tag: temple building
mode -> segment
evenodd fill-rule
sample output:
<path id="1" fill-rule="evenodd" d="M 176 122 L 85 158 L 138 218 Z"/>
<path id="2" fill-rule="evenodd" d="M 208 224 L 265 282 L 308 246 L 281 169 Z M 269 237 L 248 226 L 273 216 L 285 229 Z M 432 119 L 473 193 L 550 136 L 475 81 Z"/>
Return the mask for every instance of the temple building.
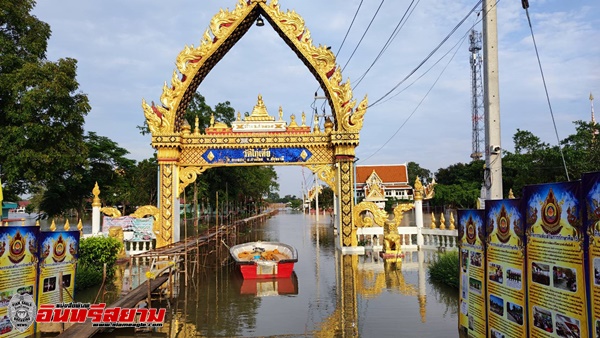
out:
<path id="1" fill-rule="evenodd" d="M 356 166 L 356 179 L 355 192 L 358 199 L 375 203 L 382 209 L 385 205 L 385 201 L 393 199 L 402 200 L 413 200 L 413 187 L 409 185 L 407 168 L 407 164 L 391 164 L 389 165 L 372 165 Z"/>

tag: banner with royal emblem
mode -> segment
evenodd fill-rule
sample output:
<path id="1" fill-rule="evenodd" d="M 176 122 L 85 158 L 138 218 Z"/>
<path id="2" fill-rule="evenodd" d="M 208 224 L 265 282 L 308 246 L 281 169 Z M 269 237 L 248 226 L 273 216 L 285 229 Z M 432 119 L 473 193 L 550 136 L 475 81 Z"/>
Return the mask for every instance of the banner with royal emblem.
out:
<path id="1" fill-rule="evenodd" d="M 600 336 L 600 171 L 593 173 L 587 173 L 582 176 L 582 194 L 585 207 L 584 211 L 585 228 L 589 237 L 588 260 L 589 273 L 588 292 L 590 299 L 590 310 L 591 328 L 592 332 L 596 332 L 596 336 Z"/>
<path id="2" fill-rule="evenodd" d="M 525 220 L 527 248 L 528 320 L 529 337 L 589 337 L 588 326 L 588 303 L 586 286 L 587 236 L 583 221 L 583 206 L 580 199 L 581 181 L 567 182 L 526 186 L 523 191 L 523 216 Z"/>
<path id="3" fill-rule="evenodd" d="M 487 330 L 487 313 L 485 297 L 486 283 L 485 272 L 486 268 L 485 263 L 485 248 L 486 230 L 484 226 L 484 210 L 457 210 L 458 226 L 458 241 L 460 253 L 460 260 L 459 325 L 459 330 L 463 336 L 474 337 L 485 337 Z"/>
<path id="4" fill-rule="evenodd" d="M 489 200 L 485 201 L 486 241 L 486 255 L 487 277 L 486 300 L 489 304 L 488 319 L 488 337 L 527 337 L 527 325 L 525 318 L 527 288 L 523 277 L 526 271 L 525 256 L 524 222 L 521 215 L 520 200 L 516 199 L 505 199 L 501 200 Z"/>
<path id="5" fill-rule="evenodd" d="M 75 280 L 76 264 L 79 248 L 80 231 L 54 231 L 52 232 L 41 232 L 39 242 L 39 256 L 40 260 L 38 286 L 39 284 L 38 304 L 52 304 L 73 302 Z M 59 281 L 62 275 L 62 293 Z"/>
<path id="6" fill-rule="evenodd" d="M 36 296 L 37 266 L 38 258 L 37 254 L 38 246 L 39 227 L 33 226 L 0 226 L 0 337 L 27 337 L 35 333 L 32 323 L 35 317 L 31 317 L 30 308 L 26 306 L 29 299 L 34 300 Z"/>

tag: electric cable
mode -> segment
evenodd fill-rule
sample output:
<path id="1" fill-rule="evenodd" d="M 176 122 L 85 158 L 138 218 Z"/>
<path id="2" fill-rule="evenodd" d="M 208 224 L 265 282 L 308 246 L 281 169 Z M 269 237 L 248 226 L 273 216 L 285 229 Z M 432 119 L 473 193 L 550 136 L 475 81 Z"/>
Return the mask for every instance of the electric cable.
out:
<path id="1" fill-rule="evenodd" d="M 377 56 L 368 68 L 358 79 L 354 86 L 353 90 L 355 90 L 365 77 L 387 49 L 391 43 L 395 39 L 399 32 L 404 26 L 408 19 L 412 14 L 420 2 L 420 0 L 417 0 L 417 4 L 413 7 L 411 6 L 416 2 L 413 0 L 412 1 L 407 9 L 392 32 Z"/>
<path id="2" fill-rule="evenodd" d="M 482 0 L 479 0 L 471 10 L 465 16 L 446 36 L 427 56 L 427 57 L 420 62 L 407 76 L 398 83 L 390 90 L 367 107 L 368 108 L 372 107 L 376 105 L 388 96 L 410 77 L 424 64 L 430 59 L 457 30 L 477 8 L 482 2 Z"/>
<path id="3" fill-rule="evenodd" d="M 549 110 L 554 128 L 557 140 L 558 145 L 562 160 L 567 180 L 570 181 L 569 175 L 564 155 L 563 150 L 560 144 L 560 139 L 558 133 L 549 95 L 541 62 L 535 38 L 530 17 L 528 10 L 529 6 L 528 0 L 522 0 L 522 5 L 525 10 L 530 30 L 539 67 L 544 88 Z"/>
<path id="4" fill-rule="evenodd" d="M 388 144 L 398 133 L 402 128 L 410 119 L 421 105 L 435 86 L 441 77 L 456 55 L 458 51 L 464 42 L 468 34 L 465 34 L 462 39 L 460 44 L 458 44 L 456 49 L 452 56 L 448 62 L 444 67 L 436 79 L 433 83 L 420 101 L 411 113 L 405 120 L 397 129 L 391 137 L 378 149 L 372 154 L 363 161 L 366 161 L 372 157 L 376 154 Z"/>

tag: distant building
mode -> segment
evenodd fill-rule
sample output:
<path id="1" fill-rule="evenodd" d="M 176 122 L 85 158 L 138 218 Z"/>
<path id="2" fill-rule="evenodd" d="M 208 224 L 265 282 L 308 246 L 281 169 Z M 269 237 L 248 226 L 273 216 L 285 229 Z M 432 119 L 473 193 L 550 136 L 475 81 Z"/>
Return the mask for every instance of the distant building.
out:
<path id="1" fill-rule="evenodd" d="M 407 168 L 407 164 L 391 164 L 389 165 L 372 165 L 356 166 L 356 195 L 359 200 L 370 201 L 375 203 L 382 209 L 385 205 L 385 201 L 390 199 L 405 200 L 413 200 L 413 187 L 409 185 Z"/>

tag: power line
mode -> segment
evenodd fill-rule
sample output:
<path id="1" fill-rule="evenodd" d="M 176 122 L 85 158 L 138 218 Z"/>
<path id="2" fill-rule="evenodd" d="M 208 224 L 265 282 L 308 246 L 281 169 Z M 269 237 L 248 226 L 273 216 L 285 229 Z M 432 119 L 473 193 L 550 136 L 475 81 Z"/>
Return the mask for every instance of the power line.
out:
<path id="1" fill-rule="evenodd" d="M 562 159 L 564 168 L 566 175 L 567 181 L 570 181 L 569 175 L 563 151 L 561 146 L 556 124 L 550 100 L 546 83 L 542 66 L 534 34 L 530 17 L 528 10 L 529 6 L 528 0 L 522 0 L 522 5 L 525 10 L 529 25 L 536 55 L 542 79 L 546 97 L 549 108 L 550 113 L 556 136 L 559 149 Z"/>
<path id="2" fill-rule="evenodd" d="M 476 11 L 477 7 L 481 4 L 482 0 L 479 0 L 471 10 L 465 16 L 435 48 L 429 53 L 427 57 L 420 62 L 407 76 L 394 86 L 394 87 L 381 97 L 376 100 L 371 104 L 367 107 L 369 108 L 376 105 L 388 96 L 410 77 L 438 51 L 441 47 L 455 32 L 467 19 L 472 13 Z"/>
<path id="3" fill-rule="evenodd" d="M 399 21 L 395 28 L 375 59 L 368 68 L 358 79 L 353 89 L 355 90 L 375 64 L 387 49 L 391 43 L 396 37 L 399 32 L 403 27 L 407 21 L 414 11 L 420 2 L 420 0 L 417 0 L 417 4 L 413 7 L 415 0 L 413 0 Z"/>
<path id="4" fill-rule="evenodd" d="M 444 67 L 434 82 L 430 87 L 418 104 L 411 113 L 406 119 L 397 129 L 391 137 L 378 149 L 372 154 L 363 161 L 366 161 L 372 157 L 376 154 L 388 144 L 398 133 L 414 114 L 424 101 L 435 86 L 449 65 L 456 55 L 462 44 L 465 41 L 467 34 L 465 34 L 460 41 L 460 43 L 456 44 L 457 48 L 448 62 Z"/>
<path id="5" fill-rule="evenodd" d="M 360 39 L 357 45 L 351 54 L 346 63 L 342 68 L 342 72 L 344 70 L 354 55 L 358 48 L 361 44 L 365 36 L 369 30 L 373 22 L 377 16 L 385 0 L 382 0 L 377 9 L 377 10 L 371 19 L 371 20 Z"/>

